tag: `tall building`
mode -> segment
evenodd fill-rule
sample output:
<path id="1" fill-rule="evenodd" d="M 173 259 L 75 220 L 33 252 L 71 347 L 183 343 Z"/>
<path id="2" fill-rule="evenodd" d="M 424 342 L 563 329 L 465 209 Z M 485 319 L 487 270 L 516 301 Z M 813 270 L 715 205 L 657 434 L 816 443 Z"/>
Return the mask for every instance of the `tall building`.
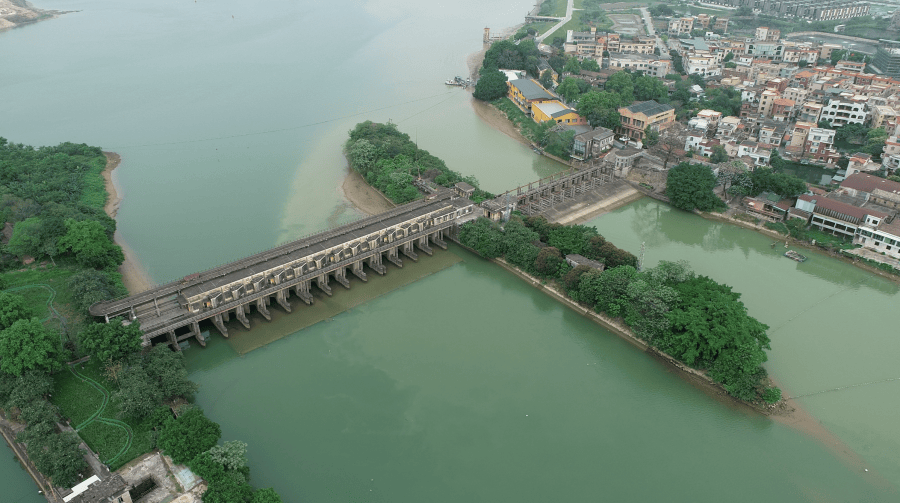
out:
<path id="1" fill-rule="evenodd" d="M 874 59 L 870 66 L 874 70 L 878 73 L 889 76 L 895 77 L 900 76 L 900 42 L 896 41 L 881 39 Z"/>

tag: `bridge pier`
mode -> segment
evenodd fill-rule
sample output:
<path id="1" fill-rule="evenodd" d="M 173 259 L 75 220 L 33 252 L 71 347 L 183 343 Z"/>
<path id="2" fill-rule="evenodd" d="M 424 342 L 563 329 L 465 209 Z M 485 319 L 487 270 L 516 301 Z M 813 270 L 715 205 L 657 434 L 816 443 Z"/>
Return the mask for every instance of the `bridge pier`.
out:
<path id="1" fill-rule="evenodd" d="M 357 261 L 352 264 L 351 269 L 352 273 L 360 279 L 365 282 L 367 282 L 367 276 L 363 269 L 363 261 Z"/>
<path id="2" fill-rule="evenodd" d="M 418 255 L 414 252 L 413 247 L 413 243 L 414 242 L 410 241 L 403 244 L 401 249 L 402 253 L 414 261 L 418 261 Z"/>
<path id="3" fill-rule="evenodd" d="M 271 315 L 266 306 L 265 298 L 259 298 L 256 302 L 257 311 L 265 317 L 269 321 L 271 321 Z"/>
<path id="4" fill-rule="evenodd" d="M 206 347 L 206 341 L 200 330 L 199 326 L 199 322 L 193 322 L 191 325 L 191 334 L 202 347 Z"/>
<path id="5" fill-rule="evenodd" d="M 433 255 L 433 251 L 428 245 L 428 237 L 426 234 L 417 240 L 416 245 L 421 251 L 425 252 L 429 256 Z"/>
<path id="6" fill-rule="evenodd" d="M 398 247 L 394 247 L 387 251 L 387 259 L 398 267 L 402 268 L 402 261 L 398 255 Z"/>
<path id="7" fill-rule="evenodd" d="M 431 235 L 431 239 L 432 243 L 441 248 L 445 250 L 448 248 L 447 243 L 443 241 L 443 230 L 439 230 L 441 231 L 436 232 Z"/>
<path id="8" fill-rule="evenodd" d="M 334 270 L 334 276 L 335 280 L 349 290 L 350 286 L 349 280 L 346 277 L 346 268 L 342 266 Z"/>
<path id="9" fill-rule="evenodd" d="M 181 352 L 181 349 L 178 343 L 176 335 L 174 330 L 169 330 L 168 333 L 168 337 L 169 345 L 171 345 L 176 351 Z"/>
<path id="10" fill-rule="evenodd" d="M 291 307 L 287 297 L 289 293 L 289 289 L 283 289 L 276 292 L 276 300 L 280 306 L 281 305 L 289 314 L 291 311 Z"/>
<path id="11" fill-rule="evenodd" d="M 369 259 L 369 266 L 380 275 L 384 275 L 386 270 L 384 265 L 382 263 L 382 253 L 374 253 Z"/>
<path id="12" fill-rule="evenodd" d="M 318 287 L 329 296 L 332 296 L 332 291 L 328 284 L 329 278 L 329 274 L 323 274 L 316 278 Z"/>
<path id="13" fill-rule="evenodd" d="M 304 281 L 295 285 L 295 292 L 297 296 L 301 298 L 307 305 L 311 305 L 314 301 L 314 297 L 309 292 L 310 285 L 310 281 Z"/>
<path id="14" fill-rule="evenodd" d="M 245 305 L 241 305 L 235 308 L 235 315 L 237 320 L 241 322 L 241 324 L 245 326 L 246 329 L 250 329 L 250 324 L 249 320 L 246 316 L 246 312 L 245 309 L 250 309 Z"/>
<path id="15" fill-rule="evenodd" d="M 227 321 L 227 313 L 221 313 L 216 315 L 212 319 L 213 323 L 215 326 L 225 338 L 229 337 L 227 328 L 224 323 L 224 321 Z"/>

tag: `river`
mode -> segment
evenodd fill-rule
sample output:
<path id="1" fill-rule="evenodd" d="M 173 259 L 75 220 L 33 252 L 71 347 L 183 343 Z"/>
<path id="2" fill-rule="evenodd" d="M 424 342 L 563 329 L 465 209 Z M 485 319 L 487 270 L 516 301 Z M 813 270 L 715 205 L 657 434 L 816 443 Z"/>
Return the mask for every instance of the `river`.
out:
<path id="1" fill-rule="evenodd" d="M 585 499 L 707 501 L 892 501 L 900 478 L 890 417 L 896 417 L 896 382 L 806 397 L 799 403 L 864 460 L 865 467 L 797 429 L 718 401 L 682 379 L 677 373 L 497 267 L 456 249 L 370 282 L 268 325 L 254 318 L 254 331 L 186 352 L 193 378 L 202 385 L 197 401 L 223 428 L 224 438 L 248 441 L 254 485 L 275 487 L 289 501 L 564 501 Z M 12 141 L 38 145 L 72 141 L 100 145 L 123 156 L 114 176 L 124 200 L 118 214 L 119 232 L 153 280 L 161 283 L 360 216 L 339 192 L 346 166 L 339 150 L 348 130 L 360 120 L 391 121 L 458 172 L 476 175 L 487 190 L 499 191 L 552 173 L 562 168 L 485 125 L 473 111 L 468 92 L 443 86 L 448 77 L 467 74 L 466 57 L 481 48 L 482 28 L 514 25 L 531 6 L 496 0 L 438 5 L 410 0 L 342 1 L 305 5 L 279 0 L 260 5 L 243 2 L 113 2 L 109 0 L 47 0 L 37 7 L 80 12 L 0 34 L 0 134 Z M 895 324 L 896 287 L 824 256 L 798 266 L 772 252 L 766 238 L 639 201 L 593 222 L 616 244 L 635 253 L 647 242 L 647 263 L 685 256 L 698 271 L 735 286 L 754 315 L 772 327 L 772 372 L 789 394 L 801 394 L 888 377 L 897 342 L 885 328 Z M 0 487 L 30 483 L 24 471 L 1 465 Z"/>

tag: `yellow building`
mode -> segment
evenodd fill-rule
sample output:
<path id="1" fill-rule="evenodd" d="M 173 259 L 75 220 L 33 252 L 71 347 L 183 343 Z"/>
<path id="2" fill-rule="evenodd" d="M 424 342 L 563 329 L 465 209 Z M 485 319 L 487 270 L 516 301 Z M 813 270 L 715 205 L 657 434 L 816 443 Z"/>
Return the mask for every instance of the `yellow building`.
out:
<path id="1" fill-rule="evenodd" d="M 532 106 L 532 116 L 534 121 L 538 123 L 546 122 L 551 120 L 559 124 L 576 125 L 586 125 L 587 121 L 574 110 L 566 106 L 557 100 L 534 103 Z"/>
<path id="2" fill-rule="evenodd" d="M 508 82 L 509 92 L 509 97 L 521 110 L 533 117 L 532 108 L 534 104 L 546 101 L 552 101 L 556 100 L 555 96 L 545 89 L 531 78 L 513 80 Z"/>
<path id="3" fill-rule="evenodd" d="M 653 100 L 650 101 L 640 102 L 627 107 L 618 108 L 618 111 L 621 117 L 621 123 L 618 129 L 618 133 L 626 135 L 631 138 L 637 140 L 643 139 L 644 135 L 644 131 L 648 126 L 653 130 L 659 131 L 675 123 L 675 110 L 671 105 L 665 104 L 660 104 Z"/>

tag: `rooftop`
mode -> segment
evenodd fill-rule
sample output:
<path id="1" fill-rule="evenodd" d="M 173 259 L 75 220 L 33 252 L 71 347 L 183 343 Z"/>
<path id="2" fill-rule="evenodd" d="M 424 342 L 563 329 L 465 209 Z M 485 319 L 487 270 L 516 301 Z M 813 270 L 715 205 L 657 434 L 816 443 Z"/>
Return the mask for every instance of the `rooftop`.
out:
<path id="1" fill-rule="evenodd" d="M 548 91 L 531 79 L 517 79 L 509 82 L 511 86 L 516 87 L 526 99 L 530 100 L 541 99 L 554 99 L 554 96 Z"/>
<path id="2" fill-rule="evenodd" d="M 642 113 L 649 117 L 664 113 L 675 109 L 671 105 L 658 103 L 652 99 L 648 101 L 640 102 L 624 108 L 625 108 L 632 113 Z"/>
<path id="3" fill-rule="evenodd" d="M 872 175 L 861 173 L 856 173 L 845 179 L 841 184 L 841 188 L 847 188 L 870 193 L 877 188 L 895 194 L 900 194 L 900 183 L 889 180 Z"/>

